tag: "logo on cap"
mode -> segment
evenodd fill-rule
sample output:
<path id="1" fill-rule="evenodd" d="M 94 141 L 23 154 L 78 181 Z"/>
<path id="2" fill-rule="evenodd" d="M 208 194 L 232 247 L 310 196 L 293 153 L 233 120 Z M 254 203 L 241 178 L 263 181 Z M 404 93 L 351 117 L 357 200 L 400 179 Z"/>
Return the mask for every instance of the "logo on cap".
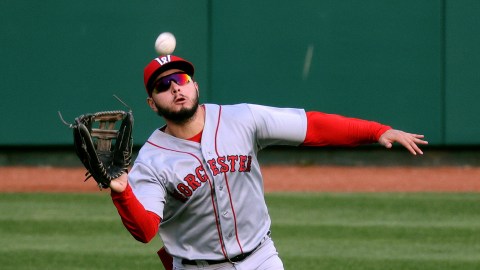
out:
<path id="1" fill-rule="evenodd" d="M 167 56 L 159 57 L 155 58 L 156 61 L 161 65 L 163 65 L 167 63 L 171 62 L 171 56 L 169 55 L 165 55 Z"/>

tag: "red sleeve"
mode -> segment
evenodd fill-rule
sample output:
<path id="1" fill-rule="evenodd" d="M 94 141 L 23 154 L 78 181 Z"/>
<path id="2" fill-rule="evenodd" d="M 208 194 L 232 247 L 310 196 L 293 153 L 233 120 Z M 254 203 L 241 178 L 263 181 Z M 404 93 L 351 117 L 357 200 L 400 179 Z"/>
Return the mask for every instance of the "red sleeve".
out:
<path id="1" fill-rule="evenodd" d="M 157 234 L 161 218 L 156 214 L 145 209 L 135 196 L 129 184 L 124 192 L 119 193 L 112 191 L 111 194 L 112 200 L 115 205 L 124 225 L 134 238 L 140 242 L 147 243 Z"/>
<path id="2" fill-rule="evenodd" d="M 307 131 L 305 139 L 302 145 L 307 146 L 354 146 L 362 144 L 373 143 L 377 142 L 381 135 L 392 127 L 375 122 L 332 114 L 328 114 L 319 112 L 307 112 Z"/>

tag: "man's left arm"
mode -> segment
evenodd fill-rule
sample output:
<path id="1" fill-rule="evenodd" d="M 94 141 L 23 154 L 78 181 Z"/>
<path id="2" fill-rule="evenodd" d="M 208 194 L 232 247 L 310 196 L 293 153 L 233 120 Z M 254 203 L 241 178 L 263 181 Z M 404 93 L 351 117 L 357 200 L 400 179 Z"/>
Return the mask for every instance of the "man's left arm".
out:
<path id="1" fill-rule="evenodd" d="M 424 145 L 429 143 L 423 140 L 424 136 L 393 129 L 389 126 L 381 124 L 377 122 L 364 120 L 355 118 L 351 118 L 333 114 L 328 114 L 320 112 L 306 112 L 307 122 L 307 130 L 305 140 L 301 145 L 308 146 L 355 146 L 363 144 L 375 143 L 379 143 L 387 148 L 391 148 L 393 143 L 397 142 L 401 144 L 410 151 L 414 155 L 423 153 L 418 146 L 420 144 Z"/>

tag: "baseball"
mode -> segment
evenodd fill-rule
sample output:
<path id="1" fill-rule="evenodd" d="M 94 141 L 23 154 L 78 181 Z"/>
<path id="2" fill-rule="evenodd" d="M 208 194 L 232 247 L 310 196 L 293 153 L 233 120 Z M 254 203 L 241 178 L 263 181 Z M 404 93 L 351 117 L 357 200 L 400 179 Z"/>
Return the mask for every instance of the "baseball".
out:
<path id="1" fill-rule="evenodd" d="M 160 55 L 167 55 L 172 54 L 175 49 L 176 45 L 176 41 L 175 37 L 172 33 L 168 32 L 165 32 L 160 34 L 156 40 L 155 44 L 155 48 L 156 52 Z"/>

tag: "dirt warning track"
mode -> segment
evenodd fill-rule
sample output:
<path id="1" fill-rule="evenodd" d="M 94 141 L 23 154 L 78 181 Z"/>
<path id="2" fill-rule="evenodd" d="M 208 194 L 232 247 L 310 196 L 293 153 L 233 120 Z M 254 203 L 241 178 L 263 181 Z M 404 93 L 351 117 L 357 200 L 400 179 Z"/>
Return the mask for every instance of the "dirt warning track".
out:
<path id="1" fill-rule="evenodd" d="M 269 165 L 261 167 L 264 176 L 266 192 L 411 192 L 480 192 L 480 168 L 474 167 L 354 167 L 332 166 L 310 166 Z M 33 167 L 19 166 L 21 167 L 0 167 L 0 192 L 98 192 L 99 190 L 92 178 L 85 183 L 85 168 Z"/>

